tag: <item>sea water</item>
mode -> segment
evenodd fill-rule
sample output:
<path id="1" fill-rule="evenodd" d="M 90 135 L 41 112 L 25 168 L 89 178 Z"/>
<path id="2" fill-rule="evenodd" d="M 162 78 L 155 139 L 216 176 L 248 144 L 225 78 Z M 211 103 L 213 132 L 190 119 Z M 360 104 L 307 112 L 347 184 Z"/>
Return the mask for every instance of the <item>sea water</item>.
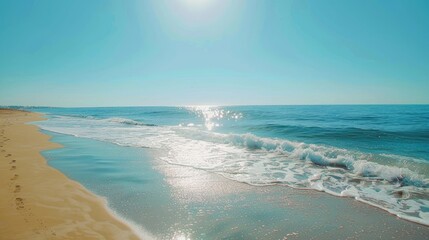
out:
<path id="1" fill-rule="evenodd" d="M 182 166 L 216 174 L 230 180 L 260 187 L 273 185 L 326 192 L 331 195 L 354 198 L 359 201 L 385 210 L 407 220 L 429 225 L 429 105 L 349 105 L 345 106 L 225 106 L 153 107 L 80 108 L 31 108 L 30 110 L 45 113 L 48 121 L 36 122 L 38 126 L 52 134 L 57 141 L 67 146 L 67 141 L 83 145 L 88 150 L 80 149 L 82 153 L 97 148 L 93 141 L 117 147 L 117 151 L 106 150 L 104 155 L 97 154 L 99 163 L 94 165 L 93 175 L 113 174 L 118 173 L 118 179 L 113 178 L 108 186 L 129 181 L 129 187 L 138 189 L 117 194 L 119 200 L 108 199 L 115 208 L 125 208 L 120 205 L 135 203 L 123 203 L 121 199 L 133 199 L 133 194 L 144 194 L 142 187 L 145 181 L 158 181 L 155 185 L 163 186 L 162 174 L 156 171 L 120 171 L 125 166 L 129 166 L 129 162 L 109 161 L 113 155 L 144 166 L 129 169 L 150 169 L 153 163 L 141 159 L 155 159 L 171 166 Z M 165 202 L 163 209 L 174 209 L 174 200 L 167 198 L 168 190 L 160 188 L 157 196 Z M 52 151 L 61 157 L 68 151 L 64 149 Z M 100 195 L 105 196 L 110 190 L 97 189 Z M 132 207 L 125 207 L 128 215 L 135 213 Z M 71 168 L 63 160 L 60 164 L 65 169 Z M 183 218 L 187 213 L 176 213 L 176 218 Z M 178 221 L 171 219 L 163 227 Z M 75 165 L 80 163 L 69 159 L 70 164 Z M 88 154 L 85 163 L 94 155 Z"/>

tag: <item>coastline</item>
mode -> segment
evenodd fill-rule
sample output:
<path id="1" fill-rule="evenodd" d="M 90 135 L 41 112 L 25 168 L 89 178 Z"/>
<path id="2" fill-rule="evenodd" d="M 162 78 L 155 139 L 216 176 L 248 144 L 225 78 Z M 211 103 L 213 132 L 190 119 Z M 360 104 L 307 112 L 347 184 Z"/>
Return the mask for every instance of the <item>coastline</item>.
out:
<path id="1" fill-rule="evenodd" d="M 0 109 L 0 195 L 0 233 L 6 239 L 139 239 L 138 233 L 134 230 L 119 217 L 115 216 L 108 208 L 105 200 L 95 195 L 78 183 L 68 178 L 61 172 L 49 166 L 40 152 L 42 151 L 61 147 L 60 145 L 49 141 L 50 137 L 40 132 L 38 127 L 26 123 L 43 119 L 41 114 L 16 110 Z"/>
<path id="2" fill-rule="evenodd" d="M 59 133 L 44 128 L 44 124 L 52 122 L 55 118 L 42 122 L 44 115 L 38 113 L 18 112 L 17 115 L 31 114 L 33 119 L 25 121 L 21 118 L 19 127 L 25 137 L 30 132 L 26 127 L 33 127 L 33 131 L 45 137 L 44 142 L 48 144 L 35 152 L 43 159 L 35 163 L 51 168 L 98 200 L 97 202 L 104 207 L 104 211 L 110 214 L 107 221 L 113 218 L 122 223 L 142 239 L 151 239 L 155 236 L 164 239 L 180 238 L 199 239 L 223 238 L 228 239 L 282 239 L 286 237 L 292 239 L 407 239 L 424 239 L 429 233 L 429 227 L 395 217 L 378 207 L 362 203 L 351 198 L 342 198 L 322 192 L 296 189 L 284 186 L 271 186 L 259 187 L 245 183 L 231 180 L 221 175 L 190 167 L 170 164 L 162 159 L 165 151 L 155 148 L 125 147 L 113 142 L 77 137 L 72 134 Z M 9 233 L 9 239 L 106 239 L 126 239 L 134 236 L 114 236 L 109 232 L 107 237 L 96 228 L 96 235 L 83 231 L 57 237 L 57 232 L 42 232 L 36 224 L 27 236 Z M 1 195 L 12 200 L 6 203 L 13 209 L 18 206 L 13 201 L 15 189 L 11 177 L 5 179 L 9 185 L 4 185 L 11 195 Z M 68 224 L 59 227 L 68 228 L 73 225 L 75 229 L 78 222 L 67 215 L 60 214 Z M 4 145 L 3 126 L 9 119 L 3 119 L 0 111 L 0 145 Z M 0 211 L 0 239 L 8 228 L 3 228 L 3 219 L 9 220 Z M 30 143 L 20 143 L 27 147 L 40 139 L 30 137 Z M 24 185 L 19 183 L 21 192 L 33 183 Z M 76 198 L 72 203 L 82 205 L 81 198 Z M 42 224 L 44 219 L 40 218 L 31 221 Z M 7 160 L 2 165 L 12 167 Z M 93 232 L 95 224 L 87 227 Z M 22 169 L 16 161 L 16 170 Z M 2 152 L 0 156 L 6 158 L 7 154 Z M 12 174 L 11 170 L 7 168 L 6 174 Z M 101 219 L 91 219 L 91 221 L 104 221 Z M 42 183 L 47 189 L 52 186 Z M 30 121 L 40 121 L 27 124 L 23 124 Z M 16 136 L 8 138 L 17 140 Z"/>
<path id="3" fill-rule="evenodd" d="M 161 239 L 185 238 L 190 239 L 282 239 L 286 236 L 290 239 L 423 239 L 429 234 L 429 228 L 424 226 L 395 217 L 385 211 L 349 198 L 341 198 L 323 192 L 295 189 L 284 186 L 271 186 L 259 187 L 231 180 L 217 174 L 193 168 L 169 164 L 161 159 L 162 150 L 125 147 L 113 143 L 42 130 L 52 137 L 52 141 L 63 144 L 64 148 L 42 152 L 49 164 L 79 182 L 95 193 L 108 199 L 109 206 L 127 219 L 140 225 Z M 105 188 L 105 183 L 113 179 L 120 182 L 112 181 L 110 188 Z M 125 203 L 123 196 L 127 196 Z M 81 156 L 92 156 L 87 158 Z"/>

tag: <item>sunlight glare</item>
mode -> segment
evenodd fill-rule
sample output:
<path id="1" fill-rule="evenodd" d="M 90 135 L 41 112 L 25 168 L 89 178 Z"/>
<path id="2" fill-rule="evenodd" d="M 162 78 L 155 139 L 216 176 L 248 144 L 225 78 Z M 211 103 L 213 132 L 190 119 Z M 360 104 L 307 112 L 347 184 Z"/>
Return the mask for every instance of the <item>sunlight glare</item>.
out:
<path id="1" fill-rule="evenodd" d="M 208 7 L 212 6 L 215 1 L 216 0 L 180 0 L 181 3 L 191 10 L 199 11 L 205 9 L 210 8 Z"/>

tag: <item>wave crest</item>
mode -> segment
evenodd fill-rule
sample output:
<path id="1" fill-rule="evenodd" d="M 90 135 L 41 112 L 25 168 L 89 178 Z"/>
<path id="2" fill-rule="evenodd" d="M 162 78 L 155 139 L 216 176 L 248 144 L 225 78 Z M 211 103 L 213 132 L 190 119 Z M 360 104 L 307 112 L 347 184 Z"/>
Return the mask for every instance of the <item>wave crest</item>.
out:
<path id="1" fill-rule="evenodd" d="M 50 120 L 38 123 L 43 129 L 110 142 L 125 146 L 146 147 L 161 149 L 161 158 L 171 164 L 191 167 L 219 174 L 229 179 L 259 186 L 272 185 L 287 185 L 295 188 L 314 189 L 338 196 L 352 197 L 360 201 L 379 207 L 406 219 L 424 224 L 429 225 L 429 216 L 428 212 L 429 200 L 429 182 L 428 178 L 429 166 L 426 162 L 400 156 L 381 154 L 371 154 L 328 146 L 291 141 L 285 139 L 267 138 L 259 137 L 249 133 L 245 134 L 227 134 L 201 130 L 199 127 L 171 126 L 150 127 L 154 125 L 123 118 L 98 119 L 78 118 L 51 118 Z M 123 123 L 130 127 L 124 128 Z"/>
<path id="2" fill-rule="evenodd" d="M 129 125 L 140 126 L 158 126 L 154 124 L 150 124 L 137 121 L 125 118 L 118 118 L 114 117 L 116 118 L 111 118 L 105 119 L 109 122 L 118 123 Z"/>

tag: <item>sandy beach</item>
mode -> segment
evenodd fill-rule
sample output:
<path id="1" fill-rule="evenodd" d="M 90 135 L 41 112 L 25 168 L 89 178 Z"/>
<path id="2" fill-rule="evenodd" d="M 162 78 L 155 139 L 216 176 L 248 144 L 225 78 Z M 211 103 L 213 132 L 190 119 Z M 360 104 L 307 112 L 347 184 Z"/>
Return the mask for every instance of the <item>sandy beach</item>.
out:
<path id="1" fill-rule="evenodd" d="M 281 185 L 257 186 L 233 180 L 215 173 L 177 164 L 171 164 L 162 159 L 166 154 L 164 149 L 137 147 L 127 147 L 107 141 L 101 141 L 96 138 L 77 137 L 71 132 L 67 134 L 50 131 L 48 126 L 63 126 L 65 130 L 73 129 L 81 133 L 89 129 L 90 133 L 127 134 L 137 131 L 159 129 L 151 126 L 142 127 L 132 122 L 121 123 L 83 118 L 66 118 L 21 111 L 0 110 L 0 176 L 1 180 L 0 221 L 0 239 L 222 239 L 426 239 L 429 233 L 429 227 L 398 218 L 388 212 L 348 197 L 340 198 L 320 191 L 295 189 Z M 125 218 L 127 222 L 112 213 L 111 209 Z M 96 131 L 95 125 L 102 130 Z M 41 121 L 46 116 L 49 120 Z"/>
<path id="2" fill-rule="evenodd" d="M 48 166 L 45 159 L 41 156 L 40 151 L 55 148 L 62 147 L 49 141 L 49 136 L 41 133 L 36 126 L 25 123 L 44 119 L 40 114 L 20 111 L 0 109 L 0 116 L 0 227 L 1 239 L 138 239 L 137 235 L 125 224 L 112 215 L 106 207 L 105 201 L 91 193 L 78 183 L 69 179 L 59 171 Z"/>
<path id="3" fill-rule="evenodd" d="M 77 117 L 73 118 L 63 109 L 59 109 L 63 115 L 45 114 L 49 120 L 36 123 L 44 132 L 52 137 L 51 141 L 61 144 L 65 147 L 42 152 L 50 165 L 77 181 L 93 192 L 108 199 L 109 206 L 127 219 L 144 227 L 145 231 L 160 239 L 316 239 L 320 240 L 343 239 L 426 239 L 429 234 L 429 227 L 401 219 L 381 209 L 358 201 L 350 197 L 337 197 L 321 191 L 295 189 L 283 185 L 257 186 L 229 179 L 219 174 L 192 167 L 169 163 L 163 158 L 172 146 L 161 148 L 152 148 L 123 146 L 118 140 L 135 142 L 136 139 L 148 140 L 141 143 L 150 143 L 152 139 L 145 139 L 146 132 L 155 131 L 160 132 L 160 138 L 176 139 L 164 133 L 161 126 L 140 126 L 129 120 L 119 119 L 126 123 L 111 123 L 118 118 L 98 119 Z M 188 159 L 194 146 L 204 153 L 208 152 L 206 148 L 198 148 L 199 144 L 189 147 L 181 141 L 178 150 L 185 149 Z M 98 117 L 105 111 L 111 117 L 112 109 L 97 109 Z M 78 110 L 84 112 L 72 112 L 81 117 L 87 109 Z M 261 162 L 266 156 L 260 156 Z M 133 109 L 132 114 L 139 111 Z"/>

